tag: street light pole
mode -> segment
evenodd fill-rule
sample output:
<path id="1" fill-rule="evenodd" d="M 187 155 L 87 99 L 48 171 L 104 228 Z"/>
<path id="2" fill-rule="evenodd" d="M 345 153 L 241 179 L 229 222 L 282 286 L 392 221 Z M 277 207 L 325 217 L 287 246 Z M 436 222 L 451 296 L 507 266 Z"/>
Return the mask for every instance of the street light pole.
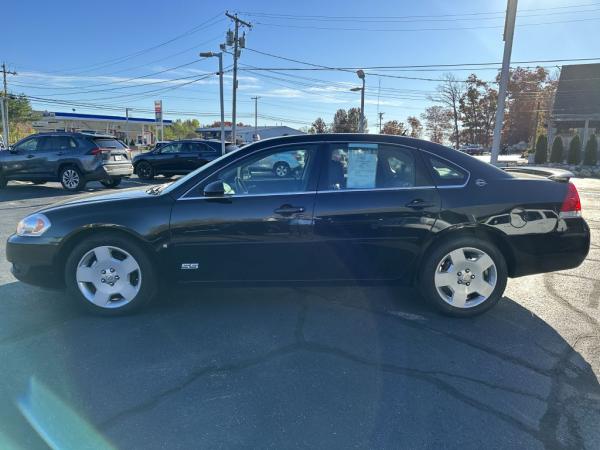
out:
<path id="1" fill-rule="evenodd" d="M 362 80 L 361 97 L 360 118 L 359 129 L 359 133 L 364 133 L 364 125 L 365 120 L 364 111 L 364 107 L 365 85 L 365 74 L 363 70 L 359 69 L 356 73 L 358 77 Z"/>
<path id="2" fill-rule="evenodd" d="M 201 57 L 219 57 L 219 73 L 220 95 L 220 113 L 221 119 L 220 123 L 221 147 L 221 152 L 223 156 L 225 153 L 225 144 L 224 105 L 224 97 L 223 74 L 223 56 L 222 52 L 217 53 L 209 52 L 199 53 Z"/>
<path id="3" fill-rule="evenodd" d="M 129 112 L 131 108 L 125 108 L 126 116 L 126 144 L 129 148 L 130 139 L 129 132 Z"/>
<path id="4" fill-rule="evenodd" d="M 502 127 L 503 125 L 506 94 L 508 82 L 511 56 L 518 0 L 508 0 L 506 17 L 505 21 L 504 38 L 505 43 L 504 50 L 503 61 L 500 80 L 493 138 L 490 162 L 492 164 L 497 164 L 500 148 Z"/>
<path id="5" fill-rule="evenodd" d="M 255 103 L 255 129 L 254 133 L 255 135 L 255 139 L 258 139 L 258 126 L 257 119 L 258 103 L 258 99 L 261 97 L 256 96 L 255 97 L 251 97 L 251 99 L 253 99 Z"/>

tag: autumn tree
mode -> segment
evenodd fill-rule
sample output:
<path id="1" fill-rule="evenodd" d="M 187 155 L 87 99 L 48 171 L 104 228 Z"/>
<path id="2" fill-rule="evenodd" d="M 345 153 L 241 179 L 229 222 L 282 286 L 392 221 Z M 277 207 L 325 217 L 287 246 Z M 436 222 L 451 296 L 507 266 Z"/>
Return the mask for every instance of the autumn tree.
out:
<path id="1" fill-rule="evenodd" d="M 519 67 L 511 70 L 508 85 L 506 103 L 507 108 L 503 128 L 503 142 L 510 145 L 524 141 L 529 143 L 536 127 L 536 114 L 543 104 L 547 104 L 550 97 L 554 95 L 555 83 L 550 79 L 548 70 L 541 67 L 530 69 Z"/>
<path id="2" fill-rule="evenodd" d="M 199 123 L 197 119 L 190 119 L 183 121 L 180 119 L 178 119 L 169 126 L 165 127 L 164 132 L 164 137 L 166 140 L 183 139 L 191 139 L 199 137 L 196 131 L 199 127 Z"/>
<path id="3" fill-rule="evenodd" d="M 413 116 L 409 116 L 408 118 L 407 116 L 407 121 L 410 128 L 409 136 L 413 138 L 420 138 L 422 135 L 423 127 L 420 120 L 417 117 Z"/>
<path id="4" fill-rule="evenodd" d="M 452 112 L 442 106 L 437 105 L 426 108 L 421 117 L 425 123 L 425 128 L 431 141 L 438 143 L 443 143 L 448 133 L 448 131 L 452 129 Z"/>
<path id="5" fill-rule="evenodd" d="M 436 94 L 430 98 L 434 101 L 442 104 L 450 111 L 453 125 L 453 135 L 452 140 L 457 150 L 460 144 L 459 129 L 459 110 L 460 102 L 464 94 L 464 88 L 461 81 L 456 80 L 453 74 L 449 73 L 444 75 L 444 82 L 438 86 Z"/>
<path id="6" fill-rule="evenodd" d="M 320 134 L 327 133 L 328 131 L 328 127 L 324 120 L 320 117 L 318 117 L 312 124 L 308 132 L 312 134 Z"/>
<path id="7" fill-rule="evenodd" d="M 467 78 L 465 86 L 465 92 L 459 103 L 460 118 L 462 126 L 462 140 L 472 144 L 478 144 L 486 147 L 490 146 L 493 135 L 493 130 L 495 122 L 495 115 L 497 103 L 497 91 L 489 86 L 488 83 L 480 79 L 473 73 Z"/>
<path id="8" fill-rule="evenodd" d="M 403 122 L 400 122 L 396 120 L 391 120 L 384 123 L 382 130 L 382 134 L 395 135 L 403 135 L 407 131 Z"/>
<path id="9" fill-rule="evenodd" d="M 40 114 L 33 111 L 29 100 L 27 96 L 23 94 L 19 95 L 9 95 L 7 102 L 8 104 L 10 135 L 11 144 L 34 132 L 32 125 L 33 122 L 40 119 Z"/>

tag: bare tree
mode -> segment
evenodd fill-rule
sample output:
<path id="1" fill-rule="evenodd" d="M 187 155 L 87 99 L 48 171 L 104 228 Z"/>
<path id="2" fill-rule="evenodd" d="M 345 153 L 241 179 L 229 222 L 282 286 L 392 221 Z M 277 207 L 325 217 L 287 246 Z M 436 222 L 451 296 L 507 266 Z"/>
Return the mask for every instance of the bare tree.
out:
<path id="1" fill-rule="evenodd" d="M 452 140 L 456 149 L 458 149 L 460 144 L 460 137 L 458 124 L 459 120 L 459 107 L 460 101 L 464 94 L 464 88 L 461 81 L 458 81 L 451 72 L 444 75 L 444 82 L 437 87 L 437 92 L 434 96 L 430 97 L 431 100 L 442 104 L 450 110 L 452 114 L 453 130 L 453 135 Z"/>

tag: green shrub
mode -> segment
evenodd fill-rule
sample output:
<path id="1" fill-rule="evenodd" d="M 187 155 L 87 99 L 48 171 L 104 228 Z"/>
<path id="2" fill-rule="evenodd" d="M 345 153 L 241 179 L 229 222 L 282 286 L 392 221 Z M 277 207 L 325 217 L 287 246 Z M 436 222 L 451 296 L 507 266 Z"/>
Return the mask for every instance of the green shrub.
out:
<path id="1" fill-rule="evenodd" d="M 588 140 L 585 147 L 584 158 L 584 165 L 596 165 L 598 160 L 598 156 L 597 152 L 598 148 L 597 140 L 595 134 L 592 134 Z"/>
<path id="2" fill-rule="evenodd" d="M 563 142 L 561 136 L 557 136 L 554 140 L 552 146 L 550 158 L 550 162 L 555 163 L 562 163 L 564 160 L 564 149 Z"/>
<path id="3" fill-rule="evenodd" d="M 548 145 L 547 138 L 545 135 L 540 135 L 537 140 L 535 149 L 535 153 L 534 160 L 536 164 L 541 164 L 547 162 L 548 153 L 547 149 Z"/>
<path id="4" fill-rule="evenodd" d="M 579 164 L 581 161 L 581 141 L 577 133 L 571 140 L 568 153 L 567 162 L 570 164 Z"/>

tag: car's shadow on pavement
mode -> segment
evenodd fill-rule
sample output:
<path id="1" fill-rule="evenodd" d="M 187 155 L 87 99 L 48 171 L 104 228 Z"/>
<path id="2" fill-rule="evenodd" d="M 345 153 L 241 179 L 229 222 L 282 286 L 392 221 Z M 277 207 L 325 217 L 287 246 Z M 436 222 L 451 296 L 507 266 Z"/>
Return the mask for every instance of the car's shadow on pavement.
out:
<path id="1" fill-rule="evenodd" d="M 15 405 L 33 376 L 119 448 L 163 448 L 171 444 L 181 448 L 245 446 L 282 448 L 291 446 L 328 448 L 367 447 L 456 447 L 487 448 L 583 446 L 579 432 L 582 420 L 591 426 L 599 420 L 600 386 L 589 364 L 552 327 L 508 297 L 484 316 L 471 319 L 452 319 L 434 314 L 411 289 L 381 286 L 246 287 L 174 289 L 138 315 L 113 318 L 94 317 L 79 311 L 59 293 L 13 283 L 0 286 L 2 363 L 0 401 L 0 432 L 31 449 L 42 445 Z M 67 433 L 70 423 L 51 428 L 56 433 Z M 38 430 L 48 418 L 38 417 Z"/>

